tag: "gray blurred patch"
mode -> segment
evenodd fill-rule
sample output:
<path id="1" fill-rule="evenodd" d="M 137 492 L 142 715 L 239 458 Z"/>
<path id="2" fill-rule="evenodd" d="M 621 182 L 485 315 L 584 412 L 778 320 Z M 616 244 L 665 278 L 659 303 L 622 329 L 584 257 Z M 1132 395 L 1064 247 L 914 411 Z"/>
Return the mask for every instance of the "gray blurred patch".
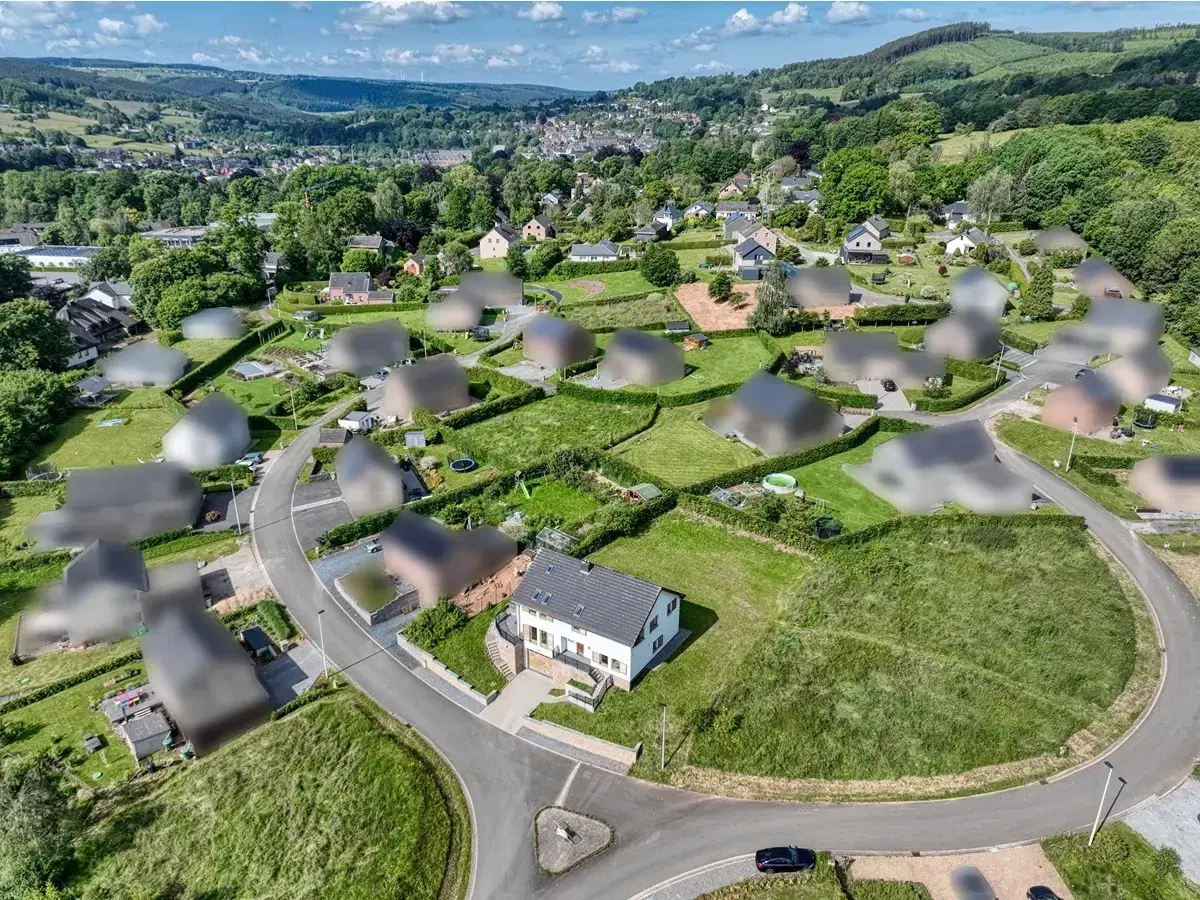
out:
<path id="1" fill-rule="evenodd" d="M 401 467 L 383 447 L 367 438 L 357 438 L 350 441 L 338 451 L 335 462 L 336 471 L 343 498 L 353 514 L 358 517 L 374 512 L 400 507 L 405 501 L 405 481 Z"/>
<path id="2" fill-rule="evenodd" d="M 547 315 L 536 315 L 525 327 L 522 333 L 522 349 L 525 357 L 547 368 L 556 369 L 591 358 L 597 353 L 595 336 L 574 321 Z"/>
<path id="3" fill-rule="evenodd" d="M 976 360 L 991 356 L 1000 350 L 1000 325 L 992 315 L 978 311 L 954 312 L 945 318 L 926 327 L 924 345 L 926 350 L 938 356 L 966 360 Z"/>
<path id="4" fill-rule="evenodd" d="M 849 274 L 845 268 L 840 267 L 818 267 L 798 269 L 789 276 L 786 283 L 790 300 L 789 305 L 798 308 L 822 308 L 849 305 L 851 286 Z"/>
<path id="5" fill-rule="evenodd" d="M 411 420 L 413 410 L 424 409 L 436 414 L 462 408 L 470 405 L 469 381 L 465 369 L 451 356 L 445 354 L 427 358 L 397 369 L 390 374 L 383 384 L 383 396 L 380 408 L 384 415 L 397 417 L 403 420 Z"/>
<path id="6" fill-rule="evenodd" d="M 931 353 L 903 351 L 899 348 L 896 336 L 889 333 L 847 332 L 831 332 L 826 335 L 823 360 L 826 374 L 831 380 L 848 383 L 863 379 L 875 380 L 892 379 L 900 388 L 921 388 L 928 378 L 945 374 L 944 360 Z"/>
<path id="7" fill-rule="evenodd" d="M 242 456 L 251 443 L 248 415 L 236 402 L 220 392 L 214 392 L 192 408 L 167 431 L 162 440 L 163 454 L 166 459 L 179 464 L 190 470 L 208 469 L 233 462 Z"/>
<path id="8" fill-rule="evenodd" d="M 683 378 L 685 374 L 685 362 L 682 348 L 668 339 L 642 331 L 623 327 L 615 333 L 605 348 L 605 354 L 598 367 L 598 375 L 607 380 L 622 381 L 648 387 L 653 387 Z"/>
<path id="9" fill-rule="evenodd" d="M 1163 350 L 1155 343 L 1149 343 L 1129 354 L 1100 366 L 1097 372 L 1107 379 L 1120 399 L 1127 403 L 1139 403 L 1169 384 L 1172 363 Z"/>
<path id="10" fill-rule="evenodd" d="M 1075 282 L 1078 290 L 1093 298 L 1118 299 L 1128 299 L 1134 297 L 1138 292 L 1132 281 L 1120 273 L 1116 268 L 1106 261 L 1097 257 L 1091 257 L 1082 261 L 1075 270 Z"/>
<path id="11" fill-rule="evenodd" d="M 401 512 L 380 538 L 385 566 L 390 575 L 416 587 L 423 607 L 433 606 L 440 597 L 451 597 L 496 572 L 516 555 L 518 545 L 499 530 L 490 526 L 477 527 L 469 531 L 453 531 L 432 520 L 410 512 Z"/>
<path id="12" fill-rule="evenodd" d="M 1083 239 L 1069 228 L 1064 226 L 1060 226 L 1047 229 L 1040 232 L 1033 238 L 1039 252 L 1046 253 L 1061 250 L 1087 250 L 1087 244 Z"/>
<path id="13" fill-rule="evenodd" d="M 1200 456 L 1161 454 L 1140 461 L 1133 467 L 1129 481 L 1130 488 L 1144 498 L 1149 505 L 1165 511 L 1200 512 Z"/>
<path id="14" fill-rule="evenodd" d="M 142 341 L 101 360 L 99 366 L 102 375 L 115 385 L 136 387 L 141 386 L 166 386 L 177 380 L 187 369 L 188 359 L 182 352 Z"/>
<path id="15" fill-rule="evenodd" d="M 456 295 L 475 304 L 482 309 L 496 309 L 523 305 L 523 282 L 508 272 L 470 272 L 462 275 Z"/>
<path id="16" fill-rule="evenodd" d="M 732 397 L 714 400 L 705 416 L 705 423 L 719 434 L 735 437 L 769 455 L 784 454 L 823 442 L 839 435 L 843 428 L 843 420 L 834 409 L 814 394 L 766 372 L 759 372 L 746 381 Z"/>
<path id="17" fill-rule="evenodd" d="M 949 296 L 951 305 L 956 313 L 965 312 L 988 318 L 995 319 L 1003 314 L 1008 301 L 1008 291 L 987 269 L 971 266 L 952 277 Z"/>
<path id="18" fill-rule="evenodd" d="M 1042 419 L 1045 424 L 1066 431 L 1074 430 L 1081 434 L 1089 434 L 1108 427 L 1119 411 L 1121 404 L 1116 388 L 1104 375 L 1090 372 L 1076 379 L 1070 384 L 1057 388 L 1048 395 L 1043 406 Z"/>
<path id="19" fill-rule="evenodd" d="M 329 362 L 334 369 L 361 377 L 403 361 L 409 357 L 409 336 L 403 324 L 395 320 L 384 320 L 342 329 L 333 335 L 329 355 Z"/>
<path id="20" fill-rule="evenodd" d="M 89 545 L 64 568 L 61 581 L 49 586 L 43 593 L 43 600 L 31 618 L 29 633 L 49 643 L 64 636 L 74 645 L 119 639 L 130 635 L 140 621 L 139 593 L 148 589 L 149 581 L 142 554 L 139 550 L 120 543 L 98 540 Z"/>
<path id="21" fill-rule="evenodd" d="M 221 339 L 234 339 L 242 337 L 246 330 L 240 314 L 237 310 L 227 307 L 204 309 L 183 319 L 179 325 L 185 339 L 192 340 Z"/>

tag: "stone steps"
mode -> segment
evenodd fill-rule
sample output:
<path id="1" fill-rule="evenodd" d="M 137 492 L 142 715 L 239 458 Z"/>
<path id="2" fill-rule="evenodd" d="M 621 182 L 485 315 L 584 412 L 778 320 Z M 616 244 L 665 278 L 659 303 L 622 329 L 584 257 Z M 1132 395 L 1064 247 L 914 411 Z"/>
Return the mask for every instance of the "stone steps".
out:
<path id="1" fill-rule="evenodd" d="M 500 638 L 494 631 L 495 626 L 494 624 L 489 628 L 485 641 L 485 647 L 490 660 L 495 667 L 499 670 L 506 680 L 510 681 L 516 676 L 501 656 L 498 645 Z"/>

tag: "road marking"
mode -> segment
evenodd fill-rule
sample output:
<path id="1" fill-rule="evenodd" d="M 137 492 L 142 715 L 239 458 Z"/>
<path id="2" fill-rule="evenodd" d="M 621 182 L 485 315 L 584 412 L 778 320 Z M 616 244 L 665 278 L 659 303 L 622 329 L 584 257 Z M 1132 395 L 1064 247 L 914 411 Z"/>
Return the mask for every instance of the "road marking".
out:
<path id="1" fill-rule="evenodd" d="M 333 497 L 292 507 L 291 512 L 292 514 L 338 503 L 343 502 L 344 498 L 340 495 L 336 497 Z"/>
<path id="2" fill-rule="evenodd" d="M 744 854 L 704 865 L 683 873 L 661 882 L 635 895 L 629 900 L 647 900 L 660 892 L 700 875 L 728 866 L 753 860 L 754 854 Z"/>
<path id="3" fill-rule="evenodd" d="M 571 786 L 582 763 L 577 761 L 572 769 L 555 800 L 554 806 L 560 807 L 563 806 Z"/>

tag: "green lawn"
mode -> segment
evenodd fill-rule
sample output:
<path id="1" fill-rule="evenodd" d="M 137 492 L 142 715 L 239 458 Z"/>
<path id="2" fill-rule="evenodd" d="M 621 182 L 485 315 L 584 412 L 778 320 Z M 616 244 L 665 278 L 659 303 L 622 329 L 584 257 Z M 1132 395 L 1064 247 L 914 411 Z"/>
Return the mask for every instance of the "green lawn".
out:
<path id="1" fill-rule="evenodd" d="M 57 506 L 56 498 L 49 496 L 29 496 L 24 497 L 0 498 L 0 557 L 6 558 L 22 554 L 25 550 L 16 549 L 28 542 L 27 530 L 34 517 L 40 513 L 52 510 Z"/>
<path id="2" fill-rule="evenodd" d="M 200 340 L 194 339 L 192 340 L 183 340 L 171 345 L 171 349 L 184 353 L 190 361 L 193 367 L 211 361 L 223 353 L 235 344 L 238 339 L 214 339 Z"/>
<path id="3" fill-rule="evenodd" d="M 617 446 L 614 451 L 648 472 L 678 486 L 684 486 L 761 460 L 762 456 L 741 442 L 720 437 L 700 420 L 708 407 L 707 402 L 687 406 L 661 409 L 653 427 Z"/>
<path id="4" fill-rule="evenodd" d="M 940 276 L 937 272 L 941 250 L 936 245 L 922 244 L 917 250 L 918 266 L 902 266 L 895 263 L 899 250 L 886 250 L 893 261 L 887 265 L 854 265 L 847 268 L 855 279 L 857 287 L 898 296 L 921 297 L 923 288 L 931 287 L 939 298 L 943 300 L 948 293 L 953 276 L 958 270 L 950 267 L 948 276 Z M 886 276 L 886 282 L 881 285 L 871 284 L 871 275 L 884 273 L 889 272 Z"/>
<path id="5" fill-rule="evenodd" d="M 950 393 L 948 399 L 958 402 L 962 406 L 967 405 L 963 398 L 980 388 L 985 382 L 969 379 L 958 375 L 954 375 L 949 386 Z M 903 393 L 910 402 L 914 402 L 922 398 L 928 397 L 928 391 L 924 389 L 904 389 Z M 1003 388 L 1004 383 L 993 378 L 988 381 L 995 391 Z"/>
<path id="6" fill-rule="evenodd" d="M 499 353 L 480 361 L 484 364 L 492 366 L 497 368 L 516 364 L 522 362 L 525 358 L 520 342 L 512 346 L 507 348 Z"/>
<path id="7" fill-rule="evenodd" d="M 561 482 L 545 479 L 534 481 L 524 484 L 529 491 L 529 498 L 519 485 L 503 498 L 503 502 L 522 511 L 528 516 L 553 518 L 564 524 L 578 523 L 599 508 L 600 504 L 594 497 Z"/>
<path id="8" fill-rule="evenodd" d="M 860 446 L 799 468 L 787 470 L 789 474 L 796 478 L 798 487 L 804 491 L 808 499 L 825 501 L 828 510 L 841 522 L 847 531 L 857 530 L 900 515 L 898 511 L 883 499 L 872 493 L 844 471 L 844 466 L 865 464 L 870 461 L 875 449 L 881 444 L 893 438 L 894 434 L 876 433 Z"/>
<path id="9" fill-rule="evenodd" d="M 1053 321 L 1035 322 L 1027 322 L 1015 321 L 1010 324 L 1005 325 L 1006 328 L 1024 337 L 1044 343 L 1048 342 L 1055 331 L 1064 326 L 1070 324 L 1069 320 L 1062 319 Z"/>
<path id="10" fill-rule="evenodd" d="M 461 487 L 493 476 L 497 470 L 490 466 L 482 465 L 467 473 L 457 473 L 450 469 L 449 462 L 466 454 L 456 448 L 443 443 L 427 445 L 423 448 L 415 448 L 408 452 L 409 457 L 416 463 L 422 458 L 428 456 L 433 457 L 437 462 L 436 471 L 442 480 L 437 484 L 430 484 L 431 480 L 427 475 L 422 475 L 427 485 L 433 492 Z M 397 447 L 395 452 L 400 452 Z"/>
<path id="11" fill-rule="evenodd" d="M 1188 361 L 1189 347 L 1171 335 L 1167 335 L 1160 343 L 1164 351 L 1170 359 L 1175 372 L 1194 374 L 1198 372 L 1197 368 Z"/>
<path id="12" fill-rule="evenodd" d="M 143 896 L 367 898 L 392 897 L 433 900 L 441 896 L 447 870 L 460 877 L 464 852 L 469 862 L 469 825 L 464 833 L 465 808 L 452 818 L 440 791 L 449 790 L 457 807 L 464 806 L 457 787 L 433 752 L 402 725 L 390 722 L 345 687 L 340 693 L 259 729 L 204 758 L 154 779 L 128 798 L 104 810 L 76 849 L 80 865 L 72 886 L 83 896 L 125 896 L 133 883 Z"/>
<path id="13" fill-rule="evenodd" d="M 555 396 L 522 407 L 512 412 L 466 427 L 449 439 L 472 449 L 487 461 L 503 470 L 513 470 L 545 458 L 558 451 L 574 447 L 609 447 L 622 436 L 647 422 L 652 414 L 652 407 L 629 404 L 603 403 L 562 396 Z"/>
<path id="14" fill-rule="evenodd" d="M 589 329 L 608 327 L 634 327 L 688 319 L 687 315 L 674 299 L 662 294 L 657 293 L 641 299 L 603 305 L 585 304 L 560 307 L 563 315 Z"/>
<path id="15" fill-rule="evenodd" d="M 1147 841 L 1122 822 L 1110 822 L 1100 831 L 1094 845 L 1089 849 L 1085 834 L 1079 833 L 1051 838 L 1041 844 L 1048 858 L 1063 878 L 1077 900 L 1108 900 L 1117 896 L 1128 900 L 1198 900 L 1200 891 L 1180 874 L 1177 866 L 1161 865 L 1166 860 Z"/>
<path id="16" fill-rule="evenodd" d="M 250 415 L 265 415 L 275 404 L 289 396 L 288 388 L 280 379 L 273 377 L 266 377 L 248 381 L 241 380 L 224 373 L 212 380 L 213 387 L 237 403 Z M 290 415 L 290 408 L 284 415 Z"/>
<path id="17" fill-rule="evenodd" d="M 1070 735 L 1094 720 L 1122 690 L 1134 666 L 1133 617 L 1125 596 L 1082 532 L 1046 527 L 1011 529 L 995 524 L 916 519 L 865 546 L 829 547 L 815 557 L 791 555 L 672 512 L 635 537 L 622 539 L 595 554 L 594 561 L 683 592 L 682 625 L 695 633 L 691 644 L 629 692 L 610 692 L 595 715 L 564 705 L 543 705 L 538 715 L 623 744 L 654 743 L 660 702 L 668 706 L 672 769 L 691 764 L 752 775 L 798 778 L 874 779 L 947 774 L 1057 751 Z M 656 778 L 657 760 L 642 757 L 634 773 Z M 715 723 L 700 724 L 698 710 L 715 709 Z"/>
<path id="18" fill-rule="evenodd" d="M 132 755 L 122 740 L 110 727 L 106 716 L 100 711 L 91 709 L 90 705 L 110 690 L 144 683 L 144 665 L 137 663 L 100 676 L 6 715 L 4 720 L 18 731 L 18 739 L 5 747 L 5 752 L 34 754 L 61 747 L 69 751 L 68 764 L 78 786 L 105 787 L 123 781 L 135 772 L 137 767 Z M 88 755 L 83 747 L 84 733 L 91 733 L 101 738 L 105 745 L 104 750 Z M 114 687 L 106 688 L 103 683 L 115 678 L 120 679 Z M 128 668 L 137 673 L 132 677 L 125 677 Z"/>
<path id="19" fill-rule="evenodd" d="M 686 377 L 663 385 L 656 391 L 662 395 L 676 395 L 701 390 L 717 385 L 739 384 L 772 361 L 774 354 L 766 349 L 756 335 L 715 339 L 704 349 L 685 352 L 684 357 L 687 369 Z"/>
<path id="20" fill-rule="evenodd" d="M 487 628 L 505 604 L 497 604 L 472 617 L 466 624 L 436 646 L 434 656 L 478 691 L 486 695 L 494 690 L 500 690 L 506 685 L 506 680 L 490 661 L 484 644 Z"/>
<path id="21" fill-rule="evenodd" d="M 648 282 L 637 269 L 629 271 L 597 274 L 561 282 L 555 281 L 542 283 L 544 287 L 548 287 L 562 294 L 563 303 L 569 304 L 601 299 L 628 294 L 660 290 Z M 594 293 L 588 282 L 596 282 L 604 285 L 603 291 Z"/>
<path id="22" fill-rule="evenodd" d="M 36 462 L 53 462 L 59 469 L 100 467 L 151 461 L 161 453 L 161 438 L 176 420 L 166 408 L 140 408 L 109 404 L 101 409 L 75 412 L 60 425 L 53 439 L 41 448 Z M 125 419 L 123 424 L 98 428 L 98 423 L 110 419 Z"/>

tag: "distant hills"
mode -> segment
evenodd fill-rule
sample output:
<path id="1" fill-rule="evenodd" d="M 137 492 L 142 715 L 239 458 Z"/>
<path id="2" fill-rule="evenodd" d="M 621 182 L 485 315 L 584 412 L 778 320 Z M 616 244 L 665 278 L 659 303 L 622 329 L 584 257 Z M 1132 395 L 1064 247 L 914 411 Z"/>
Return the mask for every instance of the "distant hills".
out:
<path id="1" fill-rule="evenodd" d="M 299 75 L 280 75 L 191 64 L 155 64 L 122 60 L 66 57 L 43 57 L 35 59 L 0 59 L 0 77 L 24 77 L 39 81 L 45 79 L 58 86 L 130 93 L 121 99 L 154 99 L 166 102 L 183 97 L 203 99 L 238 99 L 314 113 L 348 112 L 363 109 L 388 109 L 420 104 L 431 108 L 512 107 L 557 100 L 586 98 L 590 92 L 540 85 L 518 84 L 444 83 Z"/>

